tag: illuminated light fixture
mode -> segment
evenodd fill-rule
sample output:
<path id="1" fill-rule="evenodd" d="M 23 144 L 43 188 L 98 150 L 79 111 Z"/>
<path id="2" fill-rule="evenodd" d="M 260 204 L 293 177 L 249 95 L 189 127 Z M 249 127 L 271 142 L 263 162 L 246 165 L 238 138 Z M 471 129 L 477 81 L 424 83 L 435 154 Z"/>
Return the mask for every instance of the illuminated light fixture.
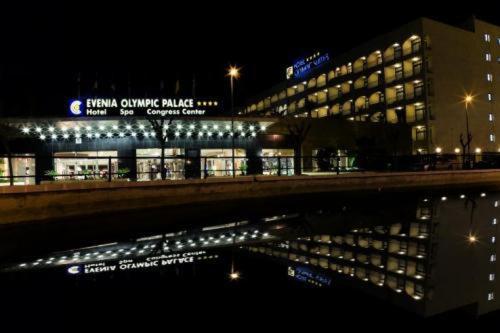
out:
<path id="1" fill-rule="evenodd" d="M 214 130 L 218 130 L 218 125 L 214 125 L 213 128 Z"/>
<path id="2" fill-rule="evenodd" d="M 98 132 L 94 133 L 94 137 L 97 138 L 101 137 L 100 136 L 100 133 L 96 133 Z"/>
<path id="3" fill-rule="evenodd" d="M 38 133 L 39 133 L 43 130 L 39 127 L 36 127 L 35 131 Z"/>
<path id="4" fill-rule="evenodd" d="M 464 199 L 466 197 L 463 193 L 461 196 L 460 194 L 460 199 Z"/>
<path id="5" fill-rule="evenodd" d="M 207 125 L 203 125 L 202 128 L 204 130 L 206 130 L 208 128 Z"/>
<path id="6" fill-rule="evenodd" d="M 186 134 L 187 137 L 191 137 L 192 133 L 193 132 L 188 131 Z"/>
<path id="7" fill-rule="evenodd" d="M 41 136 L 40 134 L 40 139 L 43 140 L 47 139 L 46 138 L 46 136 L 42 134 Z"/>
<path id="8" fill-rule="evenodd" d="M 127 130 L 131 130 L 132 126 L 130 125 L 126 125 L 126 128 Z"/>
<path id="9" fill-rule="evenodd" d="M 176 137 L 179 137 L 180 136 L 180 132 L 176 131 L 175 134 Z"/>
<path id="10" fill-rule="evenodd" d="M 445 197 L 444 195 L 442 198 L 441 196 L 441 201 L 446 201 L 447 199 L 446 195 Z"/>
<path id="11" fill-rule="evenodd" d="M 203 136 L 203 132 L 200 131 L 198 134 L 199 137 L 202 137 Z"/>
<path id="12" fill-rule="evenodd" d="M 179 130 L 183 129 L 182 128 L 182 125 L 180 124 L 179 124 L 175 127 Z"/>
<path id="13" fill-rule="evenodd" d="M 218 135 L 220 137 L 224 136 L 223 135 L 223 132 L 219 132 Z"/>
<path id="14" fill-rule="evenodd" d="M 419 57 L 415 57 L 411 59 L 413 60 L 411 61 L 416 62 L 420 60 L 420 58 Z"/>
<path id="15" fill-rule="evenodd" d="M 436 147 L 435 152 L 439 154 L 440 153 L 442 152 L 442 148 L 438 147 Z"/>
<path id="16" fill-rule="evenodd" d="M 77 132 L 81 131 L 80 130 L 80 127 L 78 126 L 77 126 L 73 129 Z"/>
<path id="17" fill-rule="evenodd" d="M 482 197 L 486 197 L 486 193 L 481 193 L 480 196 Z"/>
<path id="18" fill-rule="evenodd" d="M 228 74 L 231 78 L 235 78 L 235 79 L 239 78 L 240 75 L 239 70 L 240 69 L 235 66 L 230 66 L 230 68 L 228 70 Z"/>
<path id="19" fill-rule="evenodd" d="M 250 131 L 252 131 L 256 128 L 252 125 L 250 126 L 249 127 Z"/>
<path id="20" fill-rule="evenodd" d="M 28 134 L 30 130 L 29 128 L 25 127 L 22 129 L 23 133 Z"/>
<path id="21" fill-rule="evenodd" d="M 81 134 L 77 133 L 75 134 L 75 138 L 79 139 L 80 137 L 81 139 Z"/>
<path id="22" fill-rule="evenodd" d="M 461 150 L 459 148 L 455 148 L 454 151 L 456 154 L 459 154 Z"/>
<path id="23" fill-rule="evenodd" d="M 193 130 L 194 128 L 195 130 L 195 125 L 193 124 L 192 123 L 189 127 L 189 129 Z"/>
<path id="24" fill-rule="evenodd" d="M 475 151 L 475 153 L 481 153 L 482 149 L 481 151 L 481 148 L 476 148 Z"/>
<path id="25" fill-rule="evenodd" d="M 261 126 L 261 131 L 266 131 L 266 126 Z"/>
<path id="26" fill-rule="evenodd" d="M 55 128 L 51 126 L 48 128 L 49 132 L 54 132 L 55 130 Z"/>
<path id="27" fill-rule="evenodd" d="M 119 135 L 119 137 L 123 137 L 122 138 L 126 135 L 122 132 L 120 132 Z"/>
<path id="28" fill-rule="evenodd" d="M 137 135 L 137 133 L 135 132 L 131 132 L 131 136 L 134 137 L 138 136 Z"/>
<path id="29" fill-rule="evenodd" d="M 256 135 L 255 131 L 254 133 L 253 131 L 251 134 L 252 137 L 255 137 Z"/>
<path id="30" fill-rule="evenodd" d="M 149 137 L 149 133 L 147 132 L 145 132 L 143 133 L 144 137 Z"/>
<path id="31" fill-rule="evenodd" d="M 66 132 L 64 135 L 63 133 L 63 138 L 66 139 L 70 138 L 69 137 L 69 136 Z"/>
<path id="32" fill-rule="evenodd" d="M 118 128 L 118 126 L 117 125 L 113 125 L 112 128 L 113 130 L 117 130 Z"/>
<path id="33" fill-rule="evenodd" d="M 140 124 L 139 127 L 139 129 L 143 130 L 145 127 L 143 124 Z"/>
<path id="34" fill-rule="evenodd" d="M 105 126 L 101 125 L 97 128 L 100 128 L 98 129 L 102 131 L 105 130 Z"/>
<path id="35" fill-rule="evenodd" d="M 239 131 L 242 131 L 243 130 L 243 126 L 241 125 L 240 125 L 237 127 Z"/>
<path id="36" fill-rule="evenodd" d="M 469 234 L 468 238 L 468 242 L 472 244 L 477 242 L 478 240 L 476 236 L 472 234 Z"/>
<path id="37" fill-rule="evenodd" d="M 153 130 L 151 133 L 150 131 L 150 136 L 153 137 L 157 136 L 156 135 L 156 134 Z"/>
<path id="38" fill-rule="evenodd" d="M 212 136 L 212 132 L 207 132 L 207 136 L 210 136 L 208 137 Z"/>
<path id="39" fill-rule="evenodd" d="M 91 126 L 86 126 L 86 130 L 89 131 L 93 130 L 92 129 Z"/>
<path id="40" fill-rule="evenodd" d="M 225 128 L 226 130 L 230 130 L 231 126 L 230 128 L 230 125 L 226 125 Z"/>
<path id="41" fill-rule="evenodd" d="M 51 137 L 53 140 L 57 139 L 57 135 L 56 134 L 52 134 Z"/>
<path id="42" fill-rule="evenodd" d="M 109 139 L 110 138 L 113 136 L 111 132 L 107 132 L 106 135 Z"/>
<path id="43" fill-rule="evenodd" d="M 87 133 L 87 138 L 92 138 L 92 133 Z"/>
<path id="44" fill-rule="evenodd" d="M 237 272 L 231 272 L 229 276 L 231 280 L 236 280 L 240 278 L 240 274 Z"/>

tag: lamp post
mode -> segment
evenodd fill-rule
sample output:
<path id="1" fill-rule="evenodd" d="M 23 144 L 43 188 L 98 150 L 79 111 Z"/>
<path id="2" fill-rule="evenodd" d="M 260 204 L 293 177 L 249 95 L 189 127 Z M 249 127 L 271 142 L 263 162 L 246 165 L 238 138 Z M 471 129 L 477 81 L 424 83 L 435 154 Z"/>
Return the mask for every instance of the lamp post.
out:
<path id="1" fill-rule="evenodd" d="M 465 105 L 465 111 L 466 131 L 467 139 L 466 139 L 467 159 L 467 167 L 470 168 L 471 161 L 470 148 L 471 139 L 472 139 L 469 126 L 469 122 L 468 109 L 469 104 L 471 104 L 473 100 L 473 96 L 469 94 L 467 94 L 464 99 Z"/>
<path id="2" fill-rule="evenodd" d="M 240 72 L 239 74 L 239 70 L 240 69 L 235 66 L 231 66 L 228 70 L 228 75 L 230 79 L 231 101 L 231 129 L 232 151 L 231 157 L 232 161 L 232 175 L 234 179 L 235 177 L 235 143 L 234 134 L 235 136 L 234 127 L 234 80 L 239 78 Z"/>

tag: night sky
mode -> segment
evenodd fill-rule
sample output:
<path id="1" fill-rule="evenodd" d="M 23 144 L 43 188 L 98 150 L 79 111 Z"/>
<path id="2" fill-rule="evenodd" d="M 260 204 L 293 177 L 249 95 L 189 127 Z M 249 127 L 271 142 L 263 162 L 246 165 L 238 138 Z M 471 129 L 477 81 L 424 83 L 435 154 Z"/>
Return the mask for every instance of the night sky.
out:
<path id="1" fill-rule="evenodd" d="M 480 18 L 500 25 L 500 19 L 491 8 L 468 8 L 467 12 L 433 11 L 424 7 L 404 14 L 389 10 L 366 7 L 365 12 L 355 14 L 355 7 L 329 9 L 318 2 L 302 8 L 287 2 L 284 10 L 273 9 L 265 2 L 254 1 L 246 3 L 200 5 L 192 3 L 186 6 L 127 7 L 124 3 L 94 6 L 87 2 L 75 5 L 12 8 L 8 11 L 3 11 L 0 25 L 2 49 L 0 53 L 0 112 L 5 115 L 66 115 L 67 100 L 77 96 L 77 77 L 81 77 L 81 96 L 127 96 L 130 87 L 133 96 L 146 97 L 173 95 L 176 80 L 180 81 L 180 95 L 191 95 L 194 76 L 197 96 L 220 97 L 228 101 L 229 86 L 225 70 L 231 63 L 242 67 L 242 76 L 236 87 L 236 103 L 240 104 L 253 95 L 283 80 L 285 67 L 299 57 L 317 50 L 328 50 L 334 55 L 346 51 L 360 43 L 420 16 L 426 16 L 450 23 L 460 23 L 474 13 Z M 362 24 L 365 29 L 355 29 Z"/>

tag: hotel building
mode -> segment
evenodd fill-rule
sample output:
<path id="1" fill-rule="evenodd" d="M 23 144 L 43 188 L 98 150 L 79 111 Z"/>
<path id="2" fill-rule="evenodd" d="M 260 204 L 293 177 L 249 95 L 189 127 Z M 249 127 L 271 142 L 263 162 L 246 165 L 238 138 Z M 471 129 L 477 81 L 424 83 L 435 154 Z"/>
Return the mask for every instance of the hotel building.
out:
<path id="1" fill-rule="evenodd" d="M 467 138 L 466 121 L 466 107 L 472 141 L 470 147 L 471 152 L 499 152 L 500 148 L 497 122 L 500 69 L 500 27 L 474 18 L 460 27 L 449 25 L 425 18 L 420 18 L 397 29 L 367 42 L 344 54 L 317 53 L 296 62 L 285 71 L 287 79 L 264 93 L 250 100 L 241 113 L 254 116 L 258 115 L 275 116 L 293 115 L 299 117 L 346 119 L 357 122 L 382 122 L 394 124 L 409 124 L 412 132 L 411 144 L 413 153 L 460 153 L 463 148 L 460 143 L 460 134 Z M 466 105 L 465 98 L 472 95 L 472 100 Z"/>

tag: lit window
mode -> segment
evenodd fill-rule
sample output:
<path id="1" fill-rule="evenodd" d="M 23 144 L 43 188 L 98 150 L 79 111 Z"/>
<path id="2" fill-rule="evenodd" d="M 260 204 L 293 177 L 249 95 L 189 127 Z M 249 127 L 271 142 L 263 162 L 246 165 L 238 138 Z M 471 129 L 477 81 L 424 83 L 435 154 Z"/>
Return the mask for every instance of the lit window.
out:
<path id="1" fill-rule="evenodd" d="M 488 82 L 492 82 L 493 80 L 493 75 L 490 73 L 489 72 L 486 76 L 486 78 Z"/>
<path id="2" fill-rule="evenodd" d="M 484 36 L 485 43 L 486 42 L 490 42 L 491 38 L 490 34 L 485 33 Z"/>
<path id="3" fill-rule="evenodd" d="M 497 37 L 497 44 L 500 45 L 500 37 Z"/>
<path id="4" fill-rule="evenodd" d="M 493 218 L 492 223 L 492 225 L 497 225 L 497 219 L 495 218 Z"/>
<path id="5" fill-rule="evenodd" d="M 491 53 L 486 53 L 485 56 L 485 60 L 489 62 L 490 62 L 492 58 Z"/>
<path id="6" fill-rule="evenodd" d="M 489 274 L 489 281 L 495 281 L 495 275 L 496 274 L 493 273 Z"/>
<path id="7" fill-rule="evenodd" d="M 494 236 L 492 236 L 491 241 L 492 244 L 495 244 L 496 242 L 496 237 Z"/>
<path id="8" fill-rule="evenodd" d="M 496 254 L 492 254 L 490 257 L 490 262 L 496 262 Z"/>
<path id="9" fill-rule="evenodd" d="M 487 297 L 488 301 L 490 301 L 494 300 L 494 294 L 495 293 L 492 292 L 488 293 L 488 299 Z"/>
<path id="10" fill-rule="evenodd" d="M 490 142 L 495 142 L 495 135 L 494 134 L 490 134 L 489 137 Z"/>
<path id="11" fill-rule="evenodd" d="M 487 95 L 487 99 L 488 101 L 492 101 L 493 99 L 493 94 L 492 93 L 488 93 Z"/>
<path id="12" fill-rule="evenodd" d="M 495 121 L 494 120 L 494 115 L 490 113 L 488 116 L 488 120 L 491 122 Z"/>

